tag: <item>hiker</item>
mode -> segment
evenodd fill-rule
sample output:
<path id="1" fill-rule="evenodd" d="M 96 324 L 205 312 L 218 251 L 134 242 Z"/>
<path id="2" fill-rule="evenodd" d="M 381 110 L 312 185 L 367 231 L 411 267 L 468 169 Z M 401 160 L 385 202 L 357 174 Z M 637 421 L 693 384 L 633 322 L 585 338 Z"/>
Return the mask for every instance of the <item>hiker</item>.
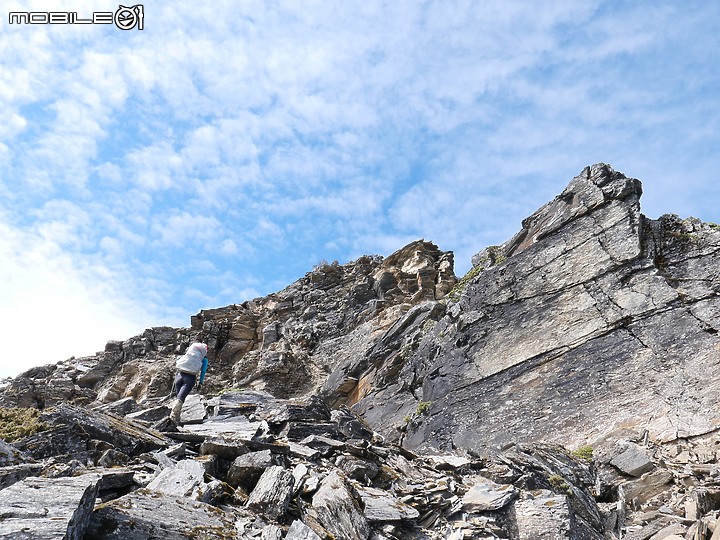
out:
<path id="1" fill-rule="evenodd" d="M 170 418 L 177 424 L 179 424 L 181 411 L 184 401 L 194 386 L 199 373 L 198 386 L 202 384 L 208 367 L 208 361 L 207 356 L 208 348 L 206 344 L 201 342 L 195 342 L 190 345 L 184 355 L 177 358 L 176 363 L 177 373 L 174 380 L 173 387 L 173 394 L 177 397 L 173 404 Z"/>

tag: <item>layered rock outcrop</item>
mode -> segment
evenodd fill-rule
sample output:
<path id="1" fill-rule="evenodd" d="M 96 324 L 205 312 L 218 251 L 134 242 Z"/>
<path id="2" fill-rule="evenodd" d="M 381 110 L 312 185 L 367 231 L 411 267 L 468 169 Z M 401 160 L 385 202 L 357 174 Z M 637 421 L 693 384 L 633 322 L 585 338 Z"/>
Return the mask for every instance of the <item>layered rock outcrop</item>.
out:
<path id="1" fill-rule="evenodd" d="M 0 496 L 25 477 L 75 475 L 82 467 L 136 466 L 134 479 L 110 490 L 102 480 L 87 484 L 110 503 L 72 521 L 65 510 L 58 509 L 58 521 L 86 524 L 91 538 L 127 536 L 130 524 L 144 523 L 146 534 L 184 534 L 172 527 L 154 530 L 152 494 L 180 484 L 184 500 L 178 512 L 230 537 L 297 538 L 334 537 L 385 538 L 670 538 L 678 534 L 708 540 L 715 530 L 720 502 L 717 485 L 720 432 L 720 385 L 711 374 L 720 362 L 720 225 L 668 215 L 652 220 L 640 214 L 641 183 L 599 163 L 583 170 L 560 195 L 523 221 L 521 231 L 503 245 L 487 247 L 473 257 L 473 269 L 458 281 L 453 272 L 453 254 L 419 239 L 386 258 L 367 256 L 345 265 L 323 263 L 281 292 L 240 304 L 199 312 L 187 328 L 152 328 L 123 342 L 111 342 L 98 354 L 33 369 L 5 384 L 0 394 L 0 406 L 37 407 L 46 426 L 12 446 L 0 445 Z M 198 337 L 209 341 L 212 362 L 203 396 L 191 396 L 182 415 L 187 427 L 174 432 L 161 398 L 169 392 L 175 357 Z M 175 471 L 182 457 L 201 462 L 204 473 L 188 462 Z"/>
<path id="2" fill-rule="evenodd" d="M 366 358 L 381 358 L 378 374 L 391 363 L 398 364 L 390 377 L 373 375 L 365 394 L 354 406 L 373 426 L 381 426 L 389 437 L 392 425 L 403 429 L 402 442 L 407 447 L 467 448 L 482 454 L 514 441 L 545 440 L 572 446 L 587 444 L 597 446 L 624 436 L 648 435 L 651 441 L 666 442 L 713 432 L 720 426 L 719 382 L 708 374 L 720 364 L 720 227 L 670 216 L 650 221 L 639 212 L 640 184 L 602 164 L 587 168 L 555 199 L 523 222 L 523 229 L 504 245 L 485 249 L 474 258 L 474 267 L 444 303 L 417 307 L 396 324 L 407 330 L 383 336 Z M 415 414 L 419 403 L 424 403 L 424 414 Z M 368 367 L 359 377 L 366 377 L 374 368 Z M 341 368 L 354 373 L 353 366 Z"/>
<path id="3" fill-rule="evenodd" d="M 167 395 L 170 390 L 176 355 L 181 354 L 192 340 L 200 338 L 209 341 L 211 366 L 206 388 L 211 392 L 236 387 L 268 391 L 279 397 L 298 396 L 319 389 L 342 356 L 360 356 L 377 333 L 388 327 L 417 303 L 440 301 L 455 284 L 452 252 L 443 252 L 430 242 L 417 240 L 387 257 L 365 256 L 345 265 L 322 263 L 304 277 L 278 293 L 239 304 L 200 312 L 192 317 L 190 328 L 154 327 L 125 341 L 111 341 L 97 354 L 32 369 L 11 381 L 0 395 L 0 405 L 45 408 L 64 402 L 87 403 L 97 400 L 106 403 L 129 397 L 139 400 Z"/>

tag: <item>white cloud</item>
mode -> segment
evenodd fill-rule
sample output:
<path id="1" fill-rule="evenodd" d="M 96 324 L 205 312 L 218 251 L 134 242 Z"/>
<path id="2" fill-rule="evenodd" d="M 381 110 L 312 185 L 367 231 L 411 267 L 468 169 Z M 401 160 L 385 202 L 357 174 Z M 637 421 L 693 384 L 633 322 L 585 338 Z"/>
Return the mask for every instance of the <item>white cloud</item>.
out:
<path id="1" fill-rule="evenodd" d="M 130 299 L 121 293 L 123 286 L 116 273 L 100 264 L 82 260 L 61 248 L 50 239 L 20 231 L 4 223 L 0 223 L 0 259 L 4 262 L 0 267 L 0 282 L 4 283 L 0 325 L 6 334 L 4 360 L 0 367 L 0 376 L 16 375 L 32 366 L 59 361 L 74 356 L 88 355 L 103 349 L 106 342 L 112 339 L 125 339 L 142 331 L 157 317 L 141 304 Z"/>
<path id="2" fill-rule="evenodd" d="M 201 244 L 214 242 L 220 232 L 220 223 L 215 217 L 204 215 L 204 209 L 193 203 L 186 205 L 186 210 L 156 219 L 153 225 L 153 231 L 158 237 L 158 245 L 164 248 L 170 247 L 175 248 L 197 243 Z"/>
<path id="3" fill-rule="evenodd" d="M 227 256 L 238 255 L 240 251 L 237 245 L 233 240 L 229 239 L 224 239 L 221 243 L 218 251 L 222 254 Z"/>

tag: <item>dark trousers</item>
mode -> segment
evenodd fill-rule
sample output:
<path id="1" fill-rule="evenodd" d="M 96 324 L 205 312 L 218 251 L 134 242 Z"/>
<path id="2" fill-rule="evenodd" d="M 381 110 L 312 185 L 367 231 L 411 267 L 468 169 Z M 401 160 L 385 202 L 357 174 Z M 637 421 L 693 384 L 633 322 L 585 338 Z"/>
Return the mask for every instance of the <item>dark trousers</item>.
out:
<path id="1" fill-rule="evenodd" d="M 196 376 L 188 373 L 178 372 L 175 377 L 173 385 L 173 392 L 180 401 L 184 402 L 186 398 L 194 386 L 196 381 Z"/>

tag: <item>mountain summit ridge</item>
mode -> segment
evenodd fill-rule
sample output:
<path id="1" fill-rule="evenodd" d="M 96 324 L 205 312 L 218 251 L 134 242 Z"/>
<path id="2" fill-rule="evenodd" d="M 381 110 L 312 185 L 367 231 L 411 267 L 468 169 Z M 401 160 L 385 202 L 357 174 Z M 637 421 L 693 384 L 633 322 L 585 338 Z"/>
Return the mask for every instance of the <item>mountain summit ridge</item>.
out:
<path id="1" fill-rule="evenodd" d="M 422 239 L 411 243 L 386 258 L 368 255 L 345 265 L 323 263 L 282 291 L 237 305 L 203 311 L 192 317 L 189 329 L 153 328 L 123 342 L 109 342 L 105 350 L 93 356 L 29 370 L 9 384 L 0 398 L 0 403 L 44 408 L 60 401 L 109 402 L 124 398 L 155 398 L 169 393 L 173 358 L 196 336 L 206 336 L 212 348 L 208 392 L 235 387 L 266 391 L 284 398 L 319 392 L 332 404 L 353 406 L 378 432 L 411 448 L 428 445 L 446 448 L 488 448 L 515 440 L 550 440 L 573 446 L 579 438 L 597 445 L 607 433 L 638 430 L 667 441 L 674 433 L 691 436 L 717 428 L 720 418 L 713 410 L 720 388 L 711 381 L 686 379 L 683 370 L 703 372 L 719 363 L 717 330 L 720 326 L 720 231 L 716 225 L 670 215 L 652 221 L 640 213 L 641 182 L 600 163 L 585 168 L 560 194 L 523 221 L 521 230 L 504 244 L 485 248 L 473 257 L 473 268 L 459 282 L 453 271 L 453 255 Z M 419 402 L 428 403 L 423 415 L 413 414 Z"/>
<path id="2" fill-rule="evenodd" d="M 187 537 L 221 532 L 230 538 L 417 540 L 475 538 L 600 540 L 626 538 L 708 538 L 720 521 L 720 407 L 720 382 L 711 375 L 720 361 L 720 225 L 669 215 L 650 220 L 640 212 L 641 183 L 601 163 L 587 167 L 556 197 L 523 221 L 521 230 L 504 244 L 485 248 L 472 258 L 473 268 L 459 280 L 454 274 L 454 254 L 420 238 L 387 257 L 364 256 L 345 265 L 323 263 L 276 294 L 195 314 L 188 328 L 154 327 L 124 341 L 111 341 L 98 354 L 34 368 L 7 382 L 0 391 L 0 424 L 12 444 L 0 443 L 0 536 L 35 531 L 36 537 L 108 538 Z M 168 418 L 167 400 L 176 358 L 197 338 L 209 342 L 211 366 L 202 391 L 188 397 L 181 427 Z M 54 494 L 46 502 L 37 500 L 38 489 Z"/>
<path id="3" fill-rule="evenodd" d="M 640 214 L 641 185 L 602 163 L 586 168 L 559 196 L 523 221 L 523 229 L 504 245 L 484 250 L 473 258 L 473 276 L 429 336 L 423 338 L 408 363 L 420 387 L 418 399 L 433 405 L 409 427 L 403 441 L 407 447 L 483 448 L 515 441 L 548 440 L 574 446 L 581 444 L 601 445 L 608 438 L 647 432 L 651 438 L 666 442 L 674 437 L 691 437 L 716 430 L 720 422 L 716 408 L 718 387 L 713 381 L 687 373 L 705 373 L 720 362 L 717 333 L 720 326 L 719 231 L 716 226 L 668 215 L 653 221 Z M 368 407 L 357 407 L 373 424 L 381 422 L 382 412 L 407 401 L 391 390 L 368 399 Z"/>

